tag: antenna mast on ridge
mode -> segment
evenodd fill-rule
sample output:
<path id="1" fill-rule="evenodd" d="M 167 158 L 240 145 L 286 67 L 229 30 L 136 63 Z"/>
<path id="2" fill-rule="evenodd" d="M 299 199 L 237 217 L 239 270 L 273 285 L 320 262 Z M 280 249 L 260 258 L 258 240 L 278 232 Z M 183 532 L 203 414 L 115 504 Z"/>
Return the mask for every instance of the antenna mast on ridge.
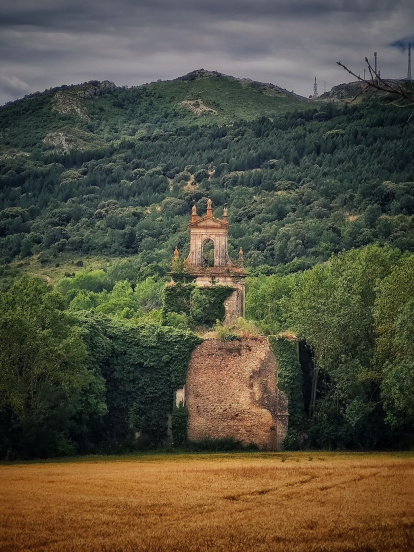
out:
<path id="1" fill-rule="evenodd" d="M 317 77 L 315 76 L 314 84 L 314 88 L 313 97 L 314 99 L 318 97 L 317 81 Z"/>
<path id="2" fill-rule="evenodd" d="M 409 43 L 408 46 L 408 65 L 407 76 L 407 80 L 410 81 L 412 80 L 411 75 L 411 43 Z"/>

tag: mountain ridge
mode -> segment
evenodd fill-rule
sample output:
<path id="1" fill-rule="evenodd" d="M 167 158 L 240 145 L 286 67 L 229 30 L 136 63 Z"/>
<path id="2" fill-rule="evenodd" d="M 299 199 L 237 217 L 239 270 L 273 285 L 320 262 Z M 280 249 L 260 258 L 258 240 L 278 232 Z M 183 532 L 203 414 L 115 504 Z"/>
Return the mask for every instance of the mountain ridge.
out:
<path id="1" fill-rule="evenodd" d="M 98 80 L 92 80 L 79 83 L 48 88 L 43 91 L 38 91 L 25 95 L 24 97 L 9 101 L 0 106 L 0 109 L 17 102 L 50 92 L 56 92 L 64 90 L 71 89 L 83 91 L 79 96 L 86 98 L 100 95 L 109 91 L 120 90 L 132 90 L 155 85 L 172 83 L 177 82 L 191 81 L 204 78 L 215 77 L 234 80 L 235 81 L 248 83 L 261 86 L 287 94 L 306 101 L 309 99 L 272 83 L 266 83 L 245 77 L 245 78 L 236 77 L 213 70 L 206 70 L 202 68 L 191 71 L 184 75 L 170 79 L 161 79 L 137 85 L 117 85 L 111 81 L 107 80 L 100 81 Z"/>
<path id="2" fill-rule="evenodd" d="M 30 95 L 0 107 L 0 119 L 3 146 L 26 142 L 14 136 L 24 132 L 27 138 L 34 134 L 31 129 L 38 128 L 44 146 L 68 152 L 78 149 L 83 151 L 89 147 L 103 146 L 112 140 L 127 139 L 139 139 L 160 129 L 167 131 L 182 125 L 227 125 L 239 121 L 279 115 L 302 107 L 310 102 L 274 85 L 259 83 L 245 79 L 238 79 L 215 72 L 198 70 L 176 79 L 130 87 L 118 87 L 110 81 L 92 81 L 70 86 L 65 85 Z M 32 142 L 28 146 L 34 147 L 36 143 Z M 107 127 L 112 129 L 108 136 Z"/>
<path id="3" fill-rule="evenodd" d="M 367 84 L 363 81 L 353 81 L 334 85 L 331 89 L 316 97 L 311 96 L 307 97 L 303 96 L 272 83 L 267 83 L 246 77 L 236 77 L 214 70 L 208 70 L 201 68 L 193 70 L 186 74 L 170 79 L 159 79 L 149 82 L 136 85 L 117 85 L 111 81 L 107 80 L 92 80 L 81 83 L 66 85 L 66 84 L 31 93 L 17 99 L 9 101 L 0 106 L 0 110 L 6 107 L 19 102 L 51 92 L 56 93 L 60 91 L 70 91 L 77 92 L 80 98 L 86 99 L 96 97 L 109 92 L 113 92 L 117 90 L 137 90 L 155 86 L 213 78 L 220 79 L 225 79 L 240 83 L 250 85 L 258 89 L 276 92 L 287 95 L 306 102 L 317 100 L 322 101 L 344 101 L 351 100 L 362 93 L 367 91 Z M 388 83 L 397 84 L 403 86 L 410 85 L 406 79 L 388 79 L 383 82 Z M 369 92 L 374 93 L 379 92 L 372 89 L 368 88 Z"/>

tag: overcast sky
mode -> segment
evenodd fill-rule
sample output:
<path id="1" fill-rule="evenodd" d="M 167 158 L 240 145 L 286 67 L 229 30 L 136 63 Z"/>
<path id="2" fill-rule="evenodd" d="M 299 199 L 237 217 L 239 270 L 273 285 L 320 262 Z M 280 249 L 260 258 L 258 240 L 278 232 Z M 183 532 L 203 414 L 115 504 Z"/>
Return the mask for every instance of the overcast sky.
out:
<path id="1" fill-rule="evenodd" d="M 110 80 L 116 84 L 129 86 L 176 78 L 196 69 L 216 70 L 229 75 L 272 83 L 305 96 L 312 95 L 315 75 L 318 81 L 318 93 L 354 79 L 335 63 L 341 61 L 363 77 L 365 56 L 374 62 L 374 51 L 378 51 L 378 65 L 383 78 L 406 78 L 408 62 L 408 42 L 412 41 L 414 62 L 414 0 L 5 0 L 0 1 L 0 104 L 22 97 L 26 94 L 65 84 L 77 84 L 91 80 Z"/>

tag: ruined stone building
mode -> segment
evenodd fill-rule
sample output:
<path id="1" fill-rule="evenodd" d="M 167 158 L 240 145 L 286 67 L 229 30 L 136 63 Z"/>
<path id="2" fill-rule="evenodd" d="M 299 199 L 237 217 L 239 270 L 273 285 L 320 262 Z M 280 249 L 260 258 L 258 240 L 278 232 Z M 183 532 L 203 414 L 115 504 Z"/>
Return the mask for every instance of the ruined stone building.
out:
<path id="1" fill-rule="evenodd" d="M 270 348 L 267 338 L 258 336 L 238 341 L 224 342 L 218 339 L 206 339 L 192 354 L 185 388 L 176 399 L 184 401 L 188 411 L 188 421 L 187 434 L 190 441 L 233 439 L 246 446 L 253 444 L 264 450 L 272 451 L 281 450 L 288 427 L 288 403 L 285 393 L 279 390 L 277 384 L 277 361 Z"/>
<path id="2" fill-rule="evenodd" d="M 196 206 L 192 210 L 191 222 L 187 225 L 190 231 L 190 252 L 186 261 L 188 267 L 195 279 L 196 285 L 206 287 L 216 284 L 232 286 L 236 289 L 225 302 L 225 323 L 229 323 L 245 315 L 245 280 L 246 276 L 243 266 L 243 253 L 240 249 L 237 267 L 231 260 L 228 253 L 228 235 L 229 227 L 227 207 L 224 207 L 223 218 L 219 219 L 213 216 L 212 209 L 212 202 L 209 198 L 207 205 L 207 212 L 203 217 L 198 216 Z"/>
<path id="3" fill-rule="evenodd" d="M 214 440 L 230 438 L 247 445 L 252 443 L 264 450 L 280 450 L 288 428 L 288 405 L 286 395 L 277 387 L 277 361 L 271 350 L 267 338 L 260 336 L 253 336 L 247 339 L 225 342 L 219 339 L 206 339 L 192 354 L 185 387 L 176 392 L 176 405 L 185 405 L 188 411 L 187 435 L 191 441 Z M 238 266 L 233 263 L 228 254 L 228 234 L 229 228 L 227 208 L 225 208 L 222 219 L 214 218 L 212 211 L 212 202 L 208 199 L 206 215 L 199 217 L 195 205 L 192 211 L 191 221 L 188 225 L 190 232 L 190 252 L 186 261 L 186 267 L 198 286 L 206 287 L 218 284 L 234 287 L 235 291 L 225 302 L 225 322 L 229 323 L 240 317 L 245 317 L 245 282 L 246 274 L 243 267 L 243 254 L 240 250 Z M 178 250 L 174 253 L 178 259 Z"/>

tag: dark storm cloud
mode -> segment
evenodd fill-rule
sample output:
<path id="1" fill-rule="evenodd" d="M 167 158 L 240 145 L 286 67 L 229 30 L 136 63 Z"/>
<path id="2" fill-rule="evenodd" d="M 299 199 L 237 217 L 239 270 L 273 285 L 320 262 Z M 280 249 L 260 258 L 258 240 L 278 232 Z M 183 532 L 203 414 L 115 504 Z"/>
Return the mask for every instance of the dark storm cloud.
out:
<path id="1" fill-rule="evenodd" d="M 91 25 L 113 24 L 121 22 L 128 26 L 153 24 L 162 26 L 166 23 L 183 23 L 202 24 L 205 17 L 213 19 L 222 18 L 222 19 L 235 18 L 241 20 L 275 17 L 282 18 L 316 18 L 331 14 L 350 14 L 355 17 L 372 13 L 379 16 L 396 10 L 403 0 L 335 0 L 326 0 L 317 2 L 304 0 L 235 0 L 224 2 L 220 0 L 199 1 L 195 0 L 150 0 L 146 1 L 122 0 L 115 2 L 107 0 L 74 1 L 58 0 L 54 2 L 42 0 L 34 4 L 32 0 L 13 1 L 7 0 L 0 5 L 0 26 L 37 26 L 41 28 L 58 28 L 80 30 Z"/>
<path id="2" fill-rule="evenodd" d="M 390 44 L 390 46 L 394 47 L 404 52 L 409 49 L 408 48 L 409 44 L 411 44 L 414 48 L 414 35 L 411 35 L 413 36 L 403 38 L 395 41 Z"/>
<path id="3" fill-rule="evenodd" d="M 362 72 L 364 57 L 377 50 L 385 71 L 401 66 L 400 73 L 404 72 L 401 47 L 398 43 L 402 37 L 411 35 L 414 22 L 412 0 L 318 0 L 175 0 L 53 0 L 3 0 L 0 5 L 0 103 L 32 91 L 94 79 L 108 79 L 120 84 L 136 85 L 158 79 L 174 78 L 200 67 L 273 83 L 306 95 L 311 94 L 314 75 L 331 86 L 347 80 L 347 75 L 336 66 L 336 61 L 342 61 Z"/>

